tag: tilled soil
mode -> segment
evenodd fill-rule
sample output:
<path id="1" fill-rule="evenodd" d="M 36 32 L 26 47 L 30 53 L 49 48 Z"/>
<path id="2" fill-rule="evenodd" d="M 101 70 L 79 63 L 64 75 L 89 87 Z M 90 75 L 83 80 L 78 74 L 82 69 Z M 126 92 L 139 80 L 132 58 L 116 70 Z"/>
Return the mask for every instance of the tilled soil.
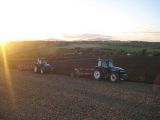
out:
<path id="1" fill-rule="evenodd" d="M 22 72 L 14 70 L 9 71 L 10 77 L 6 78 L 4 74 L 1 69 L 0 78 L 0 120 L 158 120 L 160 117 L 160 91 L 153 91 L 153 85 L 149 84 L 130 82 L 124 82 L 112 83 L 105 81 L 97 81 L 89 79 L 81 78 L 72 78 L 68 76 L 63 76 L 51 74 L 42 75 L 29 72 Z"/>

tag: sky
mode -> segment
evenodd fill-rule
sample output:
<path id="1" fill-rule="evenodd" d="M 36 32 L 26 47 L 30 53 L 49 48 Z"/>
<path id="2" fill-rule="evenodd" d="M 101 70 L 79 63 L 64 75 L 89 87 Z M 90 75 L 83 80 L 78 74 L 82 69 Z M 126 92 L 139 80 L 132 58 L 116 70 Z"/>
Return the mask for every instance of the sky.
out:
<path id="1" fill-rule="evenodd" d="M 160 17 L 159 13 L 160 9 L 160 0 L 0 0 L 0 41 L 17 40 L 31 40 L 48 39 L 53 38 L 70 40 L 75 39 L 75 37 L 71 38 L 71 37 L 67 38 L 66 36 L 72 36 L 76 35 L 78 40 L 78 35 L 82 37 L 83 33 L 86 37 L 86 34 L 92 35 L 105 36 L 111 36 L 113 40 L 139 40 L 156 41 L 160 42 Z"/>

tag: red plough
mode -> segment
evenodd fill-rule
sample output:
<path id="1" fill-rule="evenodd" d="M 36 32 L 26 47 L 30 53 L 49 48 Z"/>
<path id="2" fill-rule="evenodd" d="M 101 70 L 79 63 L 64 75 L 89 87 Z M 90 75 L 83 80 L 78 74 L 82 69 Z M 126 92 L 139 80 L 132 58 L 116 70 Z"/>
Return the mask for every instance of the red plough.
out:
<path id="1" fill-rule="evenodd" d="M 71 76 L 74 77 L 79 77 L 92 76 L 93 74 L 94 68 L 73 68 L 75 69 L 71 72 Z"/>

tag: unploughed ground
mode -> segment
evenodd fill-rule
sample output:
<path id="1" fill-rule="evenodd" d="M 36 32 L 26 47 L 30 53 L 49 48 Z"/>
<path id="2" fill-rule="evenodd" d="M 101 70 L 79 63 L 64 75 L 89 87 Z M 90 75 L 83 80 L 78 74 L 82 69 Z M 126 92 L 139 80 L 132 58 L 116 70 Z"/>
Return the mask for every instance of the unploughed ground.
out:
<path id="1" fill-rule="evenodd" d="M 66 76 L 51 74 L 42 75 L 31 72 L 23 72 L 15 70 L 9 70 L 10 77 L 5 78 L 5 74 L 1 68 L 0 79 L 0 120 L 156 120 L 160 119 L 160 91 L 156 90 L 157 91 L 153 90 L 153 85 L 149 84 L 130 82 L 125 82 L 111 83 L 107 81 L 97 81 L 85 78 L 73 78 Z"/>

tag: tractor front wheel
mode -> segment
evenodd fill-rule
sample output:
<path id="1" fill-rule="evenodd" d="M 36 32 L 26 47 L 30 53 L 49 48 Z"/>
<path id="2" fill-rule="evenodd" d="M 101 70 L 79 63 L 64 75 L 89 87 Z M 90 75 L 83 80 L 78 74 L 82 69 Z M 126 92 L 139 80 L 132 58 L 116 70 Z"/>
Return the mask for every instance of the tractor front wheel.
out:
<path id="1" fill-rule="evenodd" d="M 113 82 L 117 82 L 119 79 L 119 75 L 116 73 L 111 73 L 110 77 L 110 81 Z"/>
<path id="2" fill-rule="evenodd" d="M 45 72 L 43 68 L 40 69 L 40 74 L 44 74 Z"/>
<path id="3" fill-rule="evenodd" d="M 36 65 L 34 68 L 34 73 L 37 73 L 38 71 L 38 67 Z"/>
<path id="4" fill-rule="evenodd" d="M 94 79 L 96 80 L 100 80 L 102 77 L 102 72 L 100 70 L 96 69 L 93 74 Z"/>

